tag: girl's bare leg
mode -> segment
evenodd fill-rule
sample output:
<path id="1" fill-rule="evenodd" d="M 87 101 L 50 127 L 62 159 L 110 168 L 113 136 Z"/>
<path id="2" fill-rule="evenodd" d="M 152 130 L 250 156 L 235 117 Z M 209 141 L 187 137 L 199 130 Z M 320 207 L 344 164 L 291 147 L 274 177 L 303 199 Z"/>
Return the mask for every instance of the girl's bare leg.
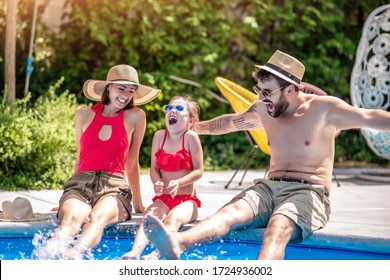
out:
<path id="1" fill-rule="evenodd" d="M 149 241 L 147 237 L 144 232 L 144 227 L 143 223 L 141 223 L 137 231 L 132 248 L 132 249 L 121 257 L 121 259 L 127 259 L 136 260 L 140 259 L 141 254 L 149 243 Z M 160 220 L 164 220 L 167 214 L 170 209 L 160 200 L 155 200 L 157 201 L 150 205 L 146 211 L 146 214 L 150 214 L 155 216 Z"/>
<path id="2" fill-rule="evenodd" d="M 162 257 L 166 259 L 179 259 L 182 252 L 197 244 L 203 243 L 207 241 L 212 241 L 222 237 L 227 234 L 230 230 L 250 225 L 253 220 L 253 211 L 247 202 L 241 199 L 233 199 L 214 214 L 196 224 L 188 230 L 179 233 L 170 231 L 163 223 L 151 215 L 147 215 L 144 220 L 144 225 L 145 233 L 151 242 L 155 245 Z"/>

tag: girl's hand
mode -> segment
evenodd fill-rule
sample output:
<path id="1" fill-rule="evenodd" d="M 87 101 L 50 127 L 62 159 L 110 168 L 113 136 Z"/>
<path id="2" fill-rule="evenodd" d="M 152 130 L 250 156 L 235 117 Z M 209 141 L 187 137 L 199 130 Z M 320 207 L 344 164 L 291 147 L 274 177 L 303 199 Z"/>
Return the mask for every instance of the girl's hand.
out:
<path id="1" fill-rule="evenodd" d="M 163 189 L 164 185 L 163 182 L 159 181 L 156 181 L 154 184 L 154 189 L 156 196 L 161 196 L 163 193 Z"/>
<path id="2" fill-rule="evenodd" d="M 177 180 L 174 180 L 170 181 L 168 186 L 167 189 L 169 192 L 172 198 L 174 198 L 177 194 L 178 190 L 180 186 L 179 181 Z"/>

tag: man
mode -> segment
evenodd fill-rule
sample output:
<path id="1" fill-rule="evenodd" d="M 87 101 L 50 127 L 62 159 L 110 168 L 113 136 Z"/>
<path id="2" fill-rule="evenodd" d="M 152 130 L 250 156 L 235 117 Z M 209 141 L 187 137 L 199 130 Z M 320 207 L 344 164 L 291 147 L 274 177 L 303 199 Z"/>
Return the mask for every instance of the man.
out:
<path id="1" fill-rule="evenodd" d="M 293 57 L 277 50 L 264 66 L 256 66 L 257 70 L 252 75 L 257 84 L 253 89 L 260 99 L 245 112 L 220 116 L 211 120 L 198 123 L 194 129 L 200 134 L 222 134 L 235 131 L 264 128 L 267 134 L 271 154 L 268 178 L 255 180 L 253 185 L 236 196 L 213 215 L 201 221 L 188 230 L 180 233 L 170 233 L 154 216 L 147 216 L 144 221 L 146 234 L 151 242 L 155 244 L 162 256 L 167 259 L 178 259 L 183 251 L 197 244 L 207 241 L 217 240 L 225 235 L 231 230 L 252 227 L 265 227 L 261 250 L 258 255 L 257 259 L 283 259 L 287 244 L 291 241 L 299 242 L 311 235 L 314 231 L 324 227 L 329 220 L 330 212 L 329 194 L 331 190 L 336 128 L 345 129 L 368 127 L 380 130 L 390 130 L 390 113 L 383 110 L 365 109 L 356 108 L 335 97 L 306 94 L 300 91 L 305 68 L 303 64 Z"/>

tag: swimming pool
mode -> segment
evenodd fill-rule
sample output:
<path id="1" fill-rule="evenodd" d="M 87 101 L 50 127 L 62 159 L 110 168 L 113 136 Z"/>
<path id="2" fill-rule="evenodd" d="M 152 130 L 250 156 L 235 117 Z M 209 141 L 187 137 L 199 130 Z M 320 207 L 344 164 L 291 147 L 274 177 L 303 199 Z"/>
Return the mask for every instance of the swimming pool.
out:
<path id="1" fill-rule="evenodd" d="M 302 244 L 289 244 L 286 250 L 285 259 L 290 260 L 390 260 L 390 240 L 362 239 L 352 237 L 323 235 L 316 233 Z M 0 223 L 0 260 L 20 260 L 43 259 L 36 255 L 37 240 L 41 243 L 56 226 L 56 220 L 42 223 Z M 259 242 L 262 238 L 263 229 L 248 229 L 248 230 L 232 232 L 219 242 L 195 247 L 182 255 L 182 260 L 255 260 L 261 245 Z M 100 260 L 118 260 L 122 255 L 130 250 L 133 242 L 133 237 L 138 227 L 140 220 L 134 220 L 106 228 L 104 236 L 99 246 L 94 249 L 90 258 Z M 148 254 L 153 248 L 148 247 L 144 254 Z"/>
<path id="2" fill-rule="evenodd" d="M 184 253 L 181 258 L 183 260 L 255 260 L 261 244 L 257 242 L 222 240 L 222 241 L 196 247 Z M 298 245 L 288 245 L 285 257 L 286 260 L 390 260 L 390 254 L 372 253 L 372 252 L 319 247 Z M 34 242 L 32 237 L 0 237 L 0 260 L 35 260 L 40 259 L 35 250 Z M 125 253 L 130 250 L 134 239 L 130 237 L 117 237 L 105 236 L 102 240 L 99 246 L 95 248 L 90 256 L 85 259 L 106 260 L 118 260 Z M 153 249 L 148 247 L 144 254 L 150 253 Z"/>

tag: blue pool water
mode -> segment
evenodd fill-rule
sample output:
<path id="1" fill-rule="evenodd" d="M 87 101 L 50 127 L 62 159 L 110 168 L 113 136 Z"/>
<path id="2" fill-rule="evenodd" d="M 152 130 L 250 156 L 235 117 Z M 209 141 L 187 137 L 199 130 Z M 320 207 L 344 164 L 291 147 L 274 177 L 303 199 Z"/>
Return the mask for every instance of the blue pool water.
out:
<path id="1" fill-rule="evenodd" d="M 251 260 L 256 259 L 260 247 L 260 243 L 244 242 L 223 241 L 201 246 L 192 249 L 182 255 L 182 260 L 203 260 L 207 259 L 212 260 Z M 314 247 L 288 245 L 286 252 L 285 259 L 290 260 L 390 260 L 390 254 L 384 254 L 348 250 Z M 37 259 L 34 253 L 33 237 L 0 237 L 0 260 L 22 260 Z M 133 238 L 123 237 L 104 237 L 99 246 L 94 249 L 92 253 L 92 258 L 98 260 L 117 260 L 125 253 L 130 250 L 133 242 Z M 150 253 L 153 249 L 148 247 L 144 254 Z"/>

